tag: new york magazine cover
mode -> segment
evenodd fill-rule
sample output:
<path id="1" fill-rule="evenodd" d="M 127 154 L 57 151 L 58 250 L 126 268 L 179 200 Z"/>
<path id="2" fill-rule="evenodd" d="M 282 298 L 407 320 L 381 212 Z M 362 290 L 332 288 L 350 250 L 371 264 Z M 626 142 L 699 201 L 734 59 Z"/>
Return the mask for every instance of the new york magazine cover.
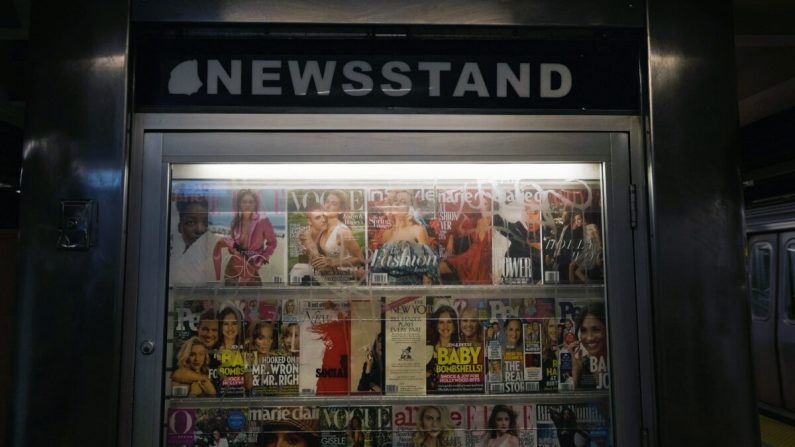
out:
<path id="1" fill-rule="evenodd" d="M 385 304 L 385 313 L 386 317 L 385 328 L 386 337 L 389 341 L 385 347 L 386 356 L 385 361 L 385 394 L 390 395 L 413 396 L 422 396 L 426 394 L 426 382 L 425 378 L 426 368 L 426 321 L 427 307 L 423 296 L 404 296 L 400 297 L 386 297 Z"/>

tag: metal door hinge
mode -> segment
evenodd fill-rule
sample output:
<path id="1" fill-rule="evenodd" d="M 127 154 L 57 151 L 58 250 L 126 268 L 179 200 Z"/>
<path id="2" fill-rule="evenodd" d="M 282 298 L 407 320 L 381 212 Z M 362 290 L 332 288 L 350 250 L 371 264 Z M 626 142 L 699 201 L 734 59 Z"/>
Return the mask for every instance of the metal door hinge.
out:
<path id="1" fill-rule="evenodd" d="M 630 211 L 630 224 L 632 229 L 635 229 L 637 227 L 638 219 L 637 190 L 637 186 L 634 184 L 630 184 L 629 187 Z"/>

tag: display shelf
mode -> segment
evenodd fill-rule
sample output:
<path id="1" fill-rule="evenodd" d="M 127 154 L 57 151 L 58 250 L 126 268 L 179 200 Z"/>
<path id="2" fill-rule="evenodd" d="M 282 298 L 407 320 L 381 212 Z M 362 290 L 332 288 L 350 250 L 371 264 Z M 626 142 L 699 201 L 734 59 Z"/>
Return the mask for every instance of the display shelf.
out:
<path id="1" fill-rule="evenodd" d="M 172 408 L 227 407 L 240 406 L 244 407 L 259 406 L 311 406 L 328 407 L 343 406 L 402 405 L 463 405 L 528 404 L 533 403 L 556 404 L 565 404 L 575 402 L 592 402 L 609 399 L 609 391 L 598 391 L 555 393 L 480 395 L 385 396 L 310 396 L 288 397 L 275 396 L 251 398 L 167 398 L 168 406 Z"/>

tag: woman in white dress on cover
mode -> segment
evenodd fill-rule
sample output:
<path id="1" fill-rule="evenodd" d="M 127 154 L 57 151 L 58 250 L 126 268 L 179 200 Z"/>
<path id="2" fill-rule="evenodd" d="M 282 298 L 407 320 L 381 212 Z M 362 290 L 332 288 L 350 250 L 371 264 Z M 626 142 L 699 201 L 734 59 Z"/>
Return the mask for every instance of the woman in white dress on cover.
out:
<path id="1" fill-rule="evenodd" d="M 312 266 L 323 275 L 335 275 L 344 272 L 352 273 L 360 266 L 364 266 L 364 255 L 351 230 L 342 220 L 344 213 L 348 211 L 348 202 L 345 192 L 338 190 L 334 190 L 326 193 L 323 209 L 327 220 L 326 227 L 321 233 L 317 242 L 318 250 L 320 255 L 311 260 Z M 349 279 L 357 279 L 353 277 Z"/>

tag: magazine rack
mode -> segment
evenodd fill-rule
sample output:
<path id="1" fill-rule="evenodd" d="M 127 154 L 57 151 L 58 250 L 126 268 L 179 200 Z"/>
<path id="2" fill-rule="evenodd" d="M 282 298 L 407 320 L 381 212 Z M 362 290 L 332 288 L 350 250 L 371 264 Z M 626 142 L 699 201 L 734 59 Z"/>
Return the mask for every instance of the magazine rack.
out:
<path id="1" fill-rule="evenodd" d="M 473 446 L 598 445 L 620 444 L 617 424 L 631 422 L 638 377 L 626 365 L 637 365 L 634 300 L 622 256 L 631 257 L 629 206 L 623 199 L 629 188 L 629 133 L 616 131 L 562 133 L 543 129 L 544 120 L 464 117 L 458 125 L 469 123 L 476 132 L 417 129 L 422 121 L 403 116 L 396 121 L 402 131 L 363 128 L 354 133 L 338 122 L 324 124 L 333 130 L 285 132 L 290 123 L 253 118 L 245 132 L 217 131 L 182 128 L 179 119 L 140 115 L 134 164 L 140 176 L 140 223 L 130 236 L 142 242 L 137 266 L 138 341 L 155 347 L 136 356 L 136 392 L 163 396 L 136 406 L 136 445 L 210 445 L 223 439 L 231 446 L 277 445 L 281 442 L 342 446 L 427 445 Z"/>

